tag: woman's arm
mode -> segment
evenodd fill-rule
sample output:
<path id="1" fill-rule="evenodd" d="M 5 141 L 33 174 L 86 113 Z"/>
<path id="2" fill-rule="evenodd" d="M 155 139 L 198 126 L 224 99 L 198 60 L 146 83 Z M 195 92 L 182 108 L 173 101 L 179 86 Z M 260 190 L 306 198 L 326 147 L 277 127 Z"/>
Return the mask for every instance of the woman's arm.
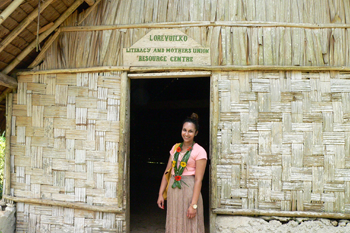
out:
<path id="1" fill-rule="evenodd" d="M 172 157 L 170 154 L 167 166 L 164 173 L 162 177 L 161 183 L 159 191 L 159 196 L 157 202 L 157 203 L 159 207 L 159 208 L 164 209 L 164 201 L 163 194 L 167 185 L 167 180 L 165 176 L 165 172 L 172 166 L 172 161 L 171 157 Z"/>
<path id="2" fill-rule="evenodd" d="M 202 185 L 202 182 L 206 166 L 207 160 L 205 159 L 199 159 L 201 160 L 196 160 L 196 165 L 195 180 L 193 193 L 192 200 L 190 207 L 188 208 L 187 215 L 188 218 L 192 218 L 195 217 L 196 213 L 196 211 L 192 206 L 193 204 L 197 204 L 199 197 Z"/>

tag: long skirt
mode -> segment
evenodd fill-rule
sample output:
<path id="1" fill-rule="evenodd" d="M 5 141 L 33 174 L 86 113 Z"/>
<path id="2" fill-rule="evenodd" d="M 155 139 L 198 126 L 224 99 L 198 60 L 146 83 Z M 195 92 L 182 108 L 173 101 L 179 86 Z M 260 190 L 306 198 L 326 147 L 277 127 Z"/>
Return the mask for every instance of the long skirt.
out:
<path id="1" fill-rule="evenodd" d="M 187 212 L 192 200 L 194 185 L 194 176 L 182 176 L 182 180 L 187 184 L 181 183 L 181 189 L 177 188 L 173 189 L 171 186 L 174 181 L 173 175 L 170 179 L 170 182 L 167 195 L 167 210 L 166 229 L 166 233 L 204 233 L 205 231 L 204 223 L 203 204 L 202 195 L 200 194 L 197 205 L 197 213 L 195 217 L 190 220 L 187 216 Z"/>

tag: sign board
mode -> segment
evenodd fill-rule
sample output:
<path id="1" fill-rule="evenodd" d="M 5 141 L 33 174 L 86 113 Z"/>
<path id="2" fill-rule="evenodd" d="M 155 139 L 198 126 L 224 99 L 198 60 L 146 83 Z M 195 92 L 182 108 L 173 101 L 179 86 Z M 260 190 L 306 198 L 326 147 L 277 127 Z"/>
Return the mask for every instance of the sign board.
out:
<path id="1" fill-rule="evenodd" d="M 175 29 L 156 29 L 151 31 L 129 48 L 124 48 L 123 51 L 124 65 L 129 66 L 189 66 L 210 65 L 210 48 L 204 47 L 194 40 L 179 30 Z"/>

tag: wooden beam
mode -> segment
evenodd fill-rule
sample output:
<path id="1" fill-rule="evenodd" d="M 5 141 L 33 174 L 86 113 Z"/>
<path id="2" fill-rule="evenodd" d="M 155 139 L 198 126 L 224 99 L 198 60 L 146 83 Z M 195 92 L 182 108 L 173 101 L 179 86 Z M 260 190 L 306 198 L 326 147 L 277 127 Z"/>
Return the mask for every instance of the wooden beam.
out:
<path id="1" fill-rule="evenodd" d="M 38 33 L 36 31 L 33 33 L 36 37 L 37 34 L 40 34 L 39 35 L 47 30 L 53 26 L 54 24 L 55 23 L 51 22 L 49 23 L 41 28 L 40 28 Z"/>
<path id="2" fill-rule="evenodd" d="M 127 222 L 126 227 L 126 232 L 130 232 L 130 97 L 131 85 L 131 81 L 128 77 L 127 81 L 126 100 L 126 101 L 125 105 L 126 109 L 125 115 L 126 113 L 125 124 L 125 133 L 124 140 L 126 145 L 125 158 L 126 159 L 125 164 L 125 168 L 124 173 L 126 202 L 127 203 L 125 210 L 125 217 Z M 125 77 L 128 74 L 124 71 L 123 74 L 125 73 Z"/>
<path id="3" fill-rule="evenodd" d="M 82 17 L 78 23 L 78 25 L 82 25 L 81 24 L 92 11 L 101 1 L 102 0 L 97 0 L 94 5 L 88 8 L 85 13 Z"/>
<path id="4" fill-rule="evenodd" d="M 219 95 L 218 82 L 221 74 L 217 72 L 213 72 L 211 77 L 210 94 L 210 136 L 209 155 L 210 163 L 209 167 L 210 187 L 210 191 L 209 195 L 210 199 L 209 207 L 210 219 L 210 232 L 215 232 L 216 220 L 216 214 L 211 211 L 213 209 L 218 207 L 219 197 L 218 199 L 217 176 L 217 168 L 218 148 L 217 141 L 218 127 L 220 115 Z"/>
<path id="5" fill-rule="evenodd" d="M 11 136 L 12 116 L 13 97 L 13 93 L 9 93 L 7 96 L 6 100 L 7 102 L 6 107 L 7 105 L 6 114 L 6 136 L 5 155 L 5 160 L 4 179 L 5 177 L 4 192 L 2 192 L 6 195 L 10 195 L 11 175 L 10 170 L 11 172 L 11 159 L 10 150 Z"/>
<path id="6" fill-rule="evenodd" d="M 128 82 L 129 82 L 126 71 L 121 74 L 121 81 L 120 88 L 121 92 L 120 101 L 120 110 L 119 133 L 119 140 L 118 163 L 118 178 L 117 189 L 118 207 L 123 208 L 124 203 L 125 187 L 124 183 L 125 173 L 125 163 L 127 160 L 127 148 L 128 144 L 126 143 L 128 139 L 128 135 L 127 114 L 127 110 L 129 98 L 128 93 Z"/>
<path id="7" fill-rule="evenodd" d="M 26 203 L 44 205 L 58 206 L 60 207 L 76 209 L 80 209 L 98 212 L 112 213 L 121 214 L 125 212 L 121 209 L 115 206 L 101 206 L 91 205 L 80 203 L 61 201 L 48 200 L 46 199 L 33 198 L 15 197 L 7 195 L 4 195 L 3 199 L 10 200 L 15 202 Z"/>
<path id="8" fill-rule="evenodd" d="M 287 217 L 308 218 L 320 218 L 341 219 L 350 219 L 350 214 L 348 213 L 337 213 L 321 212 L 299 211 L 282 211 L 270 210 L 248 209 L 230 209 L 216 208 L 218 209 L 213 209 L 213 213 L 223 215 L 227 215 L 248 216 L 270 216 Z"/>
<path id="9" fill-rule="evenodd" d="M 90 31 L 112 30 L 121 29 L 144 28 L 172 28 L 195 27 L 215 27 L 219 26 L 226 27 L 274 27 L 297 28 L 317 29 L 336 28 L 350 28 L 350 24 L 331 24 L 333 23 L 325 24 L 297 23 L 272 22 L 246 21 L 217 21 L 213 22 L 207 21 L 187 21 L 183 22 L 173 22 L 153 23 L 131 24 L 121 24 L 109 25 L 87 26 L 72 26 L 62 27 L 62 32 Z"/>
<path id="10" fill-rule="evenodd" d="M 6 36 L 6 38 L 0 42 L 0 52 L 14 39 L 38 16 L 38 8 L 37 8 L 33 11 L 24 19 L 22 21 L 16 28 L 12 30 L 10 34 Z M 41 4 L 40 11 L 40 13 L 48 6 L 55 0 L 46 0 L 45 2 Z"/>
<path id="11" fill-rule="evenodd" d="M 130 72 L 144 72 L 163 71 L 186 70 L 191 70 L 214 71 L 307 71 L 311 72 L 330 71 L 350 71 L 350 67 L 348 66 L 335 67 L 325 66 L 287 66 L 269 65 L 271 66 L 263 65 L 242 65 L 244 66 L 236 65 L 231 65 L 229 66 L 195 66 L 189 67 L 191 66 L 183 67 L 130 67 Z"/>
<path id="12" fill-rule="evenodd" d="M 10 88 L 16 88 L 18 84 L 17 80 L 16 79 L 5 74 L 0 72 L 0 86 L 4 86 Z"/>
<path id="13" fill-rule="evenodd" d="M 33 68 L 39 64 L 45 57 L 46 52 L 47 50 L 59 35 L 60 33 L 60 29 L 58 29 L 55 33 L 55 34 L 50 37 L 44 45 L 38 56 L 35 59 L 28 67 L 29 68 Z"/>
<path id="14" fill-rule="evenodd" d="M 76 73 L 95 72 L 101 72 L 120 71 L 129 71 L 130 69 L 130 67 L 126 66 L 101 66 L 99 67 L 91 67 L 83 68 L 63 69 L 59 69 L 43 70 L 25 71 L 17 72 L 17 75 L 22 75 L 41 74 L 52 74 L 72 73 Z"/>
<path id="15" fill-rule="evenodd" d="M 11 15 L 11 13 L 25 0 L 14 0 L 0 15 L 0 25 L 4 22 L 9 15 Z"/>
<path id="16" fill-rule="evenodd" d="M 95 0 L 85 0 L 85 1 L 89 6 L 93 6 L 95 4 Z"/>
<path id="17" fill-rule="evenodd" d="M 234 65 L 228 66 L 198 66 L 176 67 L 166 67 L 162 66 L 156 67 L 140 67 L 118 66 L 100 66 L 83 68 L 63 69 L 40 70 L 34 71 L 23 71 L 16 73 L 19 75 L 44 74 L 50 74 L 73 73 L 96 72 L 125 71 L 134 72 L 142 72 L 146 73 L 149 72 L 182 71 L 220 71 L 224 72 L 231 71 L 301 71 L 314 72 L 333 71 L 337 71 L 350 72 L 350 66 L 275 66 L 253 65 L 240 66 Z"/>
<path id="18" fill-rule="evenodd" d="M 76 0 L 61 16 L 57 19 L 52 27 L 43 33 L 39 36 L 39 43 L 41 42 L 47 37 L 59 26 L 79 7 L 84 0 Z M 6 74 L 7 74 L 19 64 L 36 46 L 37 41 L 35 39 L 31 44 L 18 55 L 2 72 Z"/>

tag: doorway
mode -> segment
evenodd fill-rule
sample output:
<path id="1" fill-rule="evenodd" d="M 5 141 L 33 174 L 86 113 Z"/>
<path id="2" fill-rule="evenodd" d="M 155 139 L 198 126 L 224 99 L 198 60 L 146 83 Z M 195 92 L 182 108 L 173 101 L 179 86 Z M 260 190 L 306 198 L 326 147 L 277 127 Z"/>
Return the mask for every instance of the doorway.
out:
<path id="1" fill-rule="evenodd" d="M 131 79 L 130 88 L 131 92 L 130 111 L 130 229 L 132 233 L 141 232 L 164 232 L 166 214 L 166 210 L 159 209 L 156 203 L 162 175 L 165 169 L 169 156 L 169 151 L 174 144 L 181 141 L 182 139 L 180 134 L 183 120 L 194 112 L 199 115 L 199 133 L 194 140 L 198 143 L 207 151 L 209 158 L 210 86 L 210 77 L 201 77 L 199 78 L 168 78 L 146 79 Z M 205 212 L 204 211 L 205 219 L 206 231 L 209 232 L 209 166 L 210 161 L 208 160 L 207 167 L 203 181 L 202 190 Z"/>

